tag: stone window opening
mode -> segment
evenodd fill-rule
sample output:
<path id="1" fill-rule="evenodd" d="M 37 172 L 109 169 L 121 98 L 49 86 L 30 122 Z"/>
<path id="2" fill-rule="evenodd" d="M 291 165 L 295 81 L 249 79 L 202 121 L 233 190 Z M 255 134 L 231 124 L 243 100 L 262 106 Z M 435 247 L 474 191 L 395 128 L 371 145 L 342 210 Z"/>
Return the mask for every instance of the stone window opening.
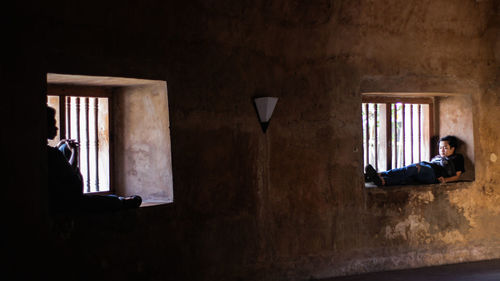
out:
<path id="1" fill-rule="evenodd" d="M 81 145 L 81 163 L 86 161 L 89 153 L 89 164 L 97 158 L 98 170 L 93 163 L 82 174 L 91 174 L 87 181 L 91 183 L 85 187 L 84 192 L 110 193 L 122 196 L 130 194 L 140 195 L 144 201 L 141 207 L 173 202 L 173 186 L 171 156 L 170 129 L 168 105 L 167 86 L 166 81 L 129 78 L 60 74 L 48 73 L 47 78 L 47 102 L 58 111 L 56 118 L 60 134 L 66 138 L 76 139 L 76 115 L 81 116 L 79 125 Z M 98 140 L 92 140 L 92 136 L 96 134 L 96 120 Z M 71 123 L 69 127 L 59 125 L 62 123 L 67 124 L 68 118 Z M 49 145 L 54 146 L 60 140 L 57 138 Z M 99 191 L 96 182 L 96 169 L 98 173 Z M 92 146 L 100 147 L 97 152 Z M 86 141 L 88 131 L 90 142 Z M 108 177 L 108 185 L 100 182 L 105 182 Z"/>
<path id="2" fill-rule="evenodd" d="M 474 157 L 474 150 L 473 109 L 471 105 L 471 96 L 466 94 L 442 93 L 363 93 L 361 106 L 362 122 L 363 168 L 370 163 L 379 172 L 423 161 L 428 161 L 438 153 L 437 148 L 439 137 L 447 135 L 456 135 L 461 141 L 457 151 L 465 157 L 465 164 L 466 172 L 461 176 L 460 181 L 471 181 L 475 180 Z M 366 183 L 366 187 L 372 187 L 371 183 Z"/>

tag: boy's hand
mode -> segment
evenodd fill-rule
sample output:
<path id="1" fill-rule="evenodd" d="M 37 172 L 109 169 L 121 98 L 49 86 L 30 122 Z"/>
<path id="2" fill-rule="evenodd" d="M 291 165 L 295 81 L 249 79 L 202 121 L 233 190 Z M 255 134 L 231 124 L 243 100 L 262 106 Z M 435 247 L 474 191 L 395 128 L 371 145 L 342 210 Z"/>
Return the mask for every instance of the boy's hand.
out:
<path id="1" fill-rule="evenodd" d="M 58 143 L 57 148 L 60 148 L 64 143 L 71 152 L 71 155 L 68 160 L 69 164 L 76 170 L 80 169 L 79 168 L 79 147 L 80 145 L 78 141 L 73 139 L 63 139 Z"/>
<path id="2" fill-rule="evenodd" d="M 441 184 L 445 184 L 446 182 L 445 178 L 443 177 L 439 177 L 438 179 Z"/>
<path id="3" fill-rule="evenodd" d="M 73 139 L 62 139 L 57 145 L 58 148 L 65 144 L 72 150 L 73 150 L 78 147 L 80 145 L 78 141 Z"/>
<path id="4" fill-rule="evenodd" d="M 72 149 L 74 149 L 78 147 L 80 145 L 79 142 L 73 139 L 68 139 L 70 140 L 66 140 L 67 145 Z"/>

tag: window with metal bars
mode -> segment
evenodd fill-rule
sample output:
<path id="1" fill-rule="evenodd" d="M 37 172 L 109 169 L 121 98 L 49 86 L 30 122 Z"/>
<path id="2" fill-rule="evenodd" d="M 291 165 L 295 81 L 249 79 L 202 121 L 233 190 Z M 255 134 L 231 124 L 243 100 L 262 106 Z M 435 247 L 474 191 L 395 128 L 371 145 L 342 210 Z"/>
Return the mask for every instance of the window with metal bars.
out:
<path id="1" fill-rule="evenodd" d="M 379 171 L 383 171 L 401 167 L 417 162 L 430 160 L 431 136 L 433 129 L 433 98 L 408 98 L 363 96 L 362 111 L 363 135 L 364 165 L 370 164 Z"/>
<path id="2" fill-rule="evenodd" d="M 84 193 L 99 192 L 109 192 L 111 188 L 110 165 L 110 129 L 109 125 L 110 119 L 110 97 L 73 96 L 65 95 L 48 95 L 48 104 L 56 110 L 56 119 L 59 130 L 58 136 L 49 145 L 55 146 L 62 139 L 74 139 L 80 144 L 79 149 L 79 166 L 84 182 Z"/>

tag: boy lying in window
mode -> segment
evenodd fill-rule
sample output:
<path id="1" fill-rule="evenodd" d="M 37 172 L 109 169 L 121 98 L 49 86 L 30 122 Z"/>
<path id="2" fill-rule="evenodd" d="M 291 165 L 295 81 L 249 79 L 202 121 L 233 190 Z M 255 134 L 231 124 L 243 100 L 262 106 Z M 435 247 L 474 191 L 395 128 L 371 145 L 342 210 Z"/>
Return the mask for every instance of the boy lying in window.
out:
<path id="1" fill-rule="evenodd" d="M 447 136 L 440 139 L 439 146 L 439 155 L 435 156 L 430 162 L 423 161 L 419 163 L 413 164 L 379 173 L 370 165 L 365 166 L 365 171 L 369 181 L 373 181 L 378 186 L 404 185 L 413 184 L 424 184 L 443 183 L 457 181 L 465 171 L 464 164 L 464 157 L 460 154 L 455 153 L 458 143 L 458 139 L 454 136 Z"/>

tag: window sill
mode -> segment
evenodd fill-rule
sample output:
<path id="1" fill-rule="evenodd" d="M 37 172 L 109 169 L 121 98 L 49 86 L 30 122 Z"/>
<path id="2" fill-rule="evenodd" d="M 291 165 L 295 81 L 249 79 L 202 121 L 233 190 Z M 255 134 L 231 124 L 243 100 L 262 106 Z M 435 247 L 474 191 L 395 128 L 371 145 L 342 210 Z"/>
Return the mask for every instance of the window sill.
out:
<path id="1" fill-rule="evenodd" d="M 148 207 L 159 206 L 168 205 L 173 203 L 173 201 L 143 201 L 141 205 L 140 204 L 140 208 Z"/>
<path id="2" fill-rule="evenodd" d="M 474 181 L 472 180 L 463 180 L 444 184 L 427 184 L 405 185 L 383 186 L 379 187 L 374 184 L 370 182 L 365 183 L 365 187 L 366 191 L 371 192 L 383 191 L 404 190 L 413 190 L 417 189 L 420 190 L 445 189 L 457 189 L 469 187 Z"/>
<path id="3" fill-rule="evenodd" d="M 71 211 L 52 214 L 50 215 L 55 221 L 67 218 L 86 217 L 103 217 L 119 215 L 121 216 L 132 213 L 147 209 L 152 210 L 156 207 L 162 208 L 166 207 L 169 209 L 173 208 L 173 201 L 143 201 L 139 207 L 137 208 L 119 210 L 111 211 L 99 211 L 91 212 L 93 211 L 86 212 L 80 211 L 82 212 L 71 212 Z"/>

